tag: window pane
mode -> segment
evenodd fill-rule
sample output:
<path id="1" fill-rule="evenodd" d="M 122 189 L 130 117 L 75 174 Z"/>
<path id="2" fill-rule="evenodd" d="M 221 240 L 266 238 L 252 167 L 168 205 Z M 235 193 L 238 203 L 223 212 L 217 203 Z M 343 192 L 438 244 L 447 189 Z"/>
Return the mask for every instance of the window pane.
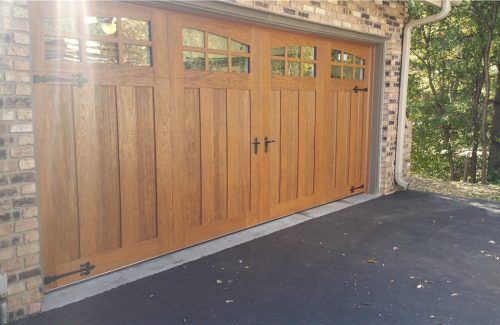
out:
<path id="1" fill-rule="evenodd" d="M 303 63 L 303 76 L 306 77 L 315 77 L 315 64 L 307 63 Z"/>
<path id="2" fill-rule="evenodd" d="M 343 58 L 344 62 L 348 64 L 352 64 L 353 62 L 353 55 L 348 53 L 344 53 Z"/>
<path id="3" fill-rule="evenodd" d="M 342 52 L 339 50 L 334 49 L 332 50 L 331 51 L 331 61 L 334 62 L 341 62 L 341 56 Z"/>
<path id="4" fill-rule="evenodd" d="M 339 66 L 333 65 L 335 66 L 331 66 L 331 78 L 341 78 L 341 66 Z"/>
<path id="5" fill-rule="evenodd" d="M 118 63 L 118 48 L 117 43 L 106 42 L 98 41 L 86 41 L 86 45 L 87 61 L 93 63 Z"/>
<path id="6" fill-rule="evenodd" d="M 291 76 L 300 76 L 300 62 L 296 62 L 290 61 L 288 63 L 288 75 Z"/>
<path id="7" fill-rule="evenodd" d="M 352 67 L 348 67 L 344 66 L 343 69 L 343 79 L 353 79 L 353 69 Z"/>
<path id="8" fill-rule="evenodd" d="M 116 36 L 117 26 L 116 21 L 116 17 L 100 17 L 88 16 L 84 18 L 84 20 L 86 26 L 86 30 L 93 35 L 100 35 Z"/>
<path id="9" fill-rule="evenodd" d="M 204 32 L 202 31 L 197 30 L 188 28 L 183 28 L 182 32 L 183 40 L 183 45 L 186 46 L 199 47 L 203 48 L 204 46 Z"/>
<path id="10" fill-rule="evenodd" d="M 66 38 L 60 38 L 45 36 L 45 60 L 55 60 L 76 61 L 81 61 L 80 52 L 80 44 L 78 39 Z"/>
<path id="11" fill-rule="evenodd" d="M 221 50 L 227 50 L 228 42 L 227 38 L 217 35 L 208 33 L 208 48 L 212 49 Z"/>
<path id="12" fill-rule="evenodd" d="M 272 48 L 271 53 L 272 56 L 280 56 L 284 57 L 285 55 L 285 47 L 275 47 L 277 48 Z"/>
<path id="13" fill-rule="evenodd" d="M 233 72 L 237 72 L 248 73 L 249 71 L 249 58 L 247 57 L 243 57 L 233 56 L 231 60 L 232 60 L 232 70 Z"/>
<path id="14" fill-rule="evenodd" d="M 123 36 L 129 39 L 137 40 L 141 40 L 150 41 L 150 25 L 149 21 L 137 20 L 125 18 L 122 18 L 122 28 L 121 32 Z"/>
<path id="15" fill-rule="evenodd" d="M 78 33 L 78 23 L 76 17 L 64 17 L 59 18 L 53 17 L 44 18 L 43 24 L 43 28 L 47 31 L 56 31 L 72 33 Z"/>
<path id="16" fill-rule="evenodd" d="M 147 46 L 134 45 L 124 44 L 123 47 L 123 53 L 124 63 L 139 66 L 151 66 L 151 47 Z"/>
<path id="17" fill-rule="evenodd" d="M 205 57 L 204 53 L 201 52 L 183 51 L 183 62 L 185 70 L 192 70 L 201 71 L 205 70 Z"/>
<path id="18" fill-rule="evenodd" d="M 272 75 L 285 75 L 285 61 L 281 60 L 271 60 L 271 69 Z"/>
<path id="19" fill-rule="evenodd" d="M 249 53 L 249 46 L 245 44 L 232 40 L 231 43 L 231 51 L 238 52 L 240 52 Z"/>
<path id="20" fill-rule="evenodd" d="M 288 49 L 288 57 L 293 58 L 300 58 L 300 47 L 298 46 L 289 46 Z"/>
<path id="21" fill-rule="evenodd" d="M 355 76 L 356 80 L 364 80 L 364 68 L 356 68 L 356 71 Z"/>
<path id="22" fill-rule="evenodd" d="M 355 63 L 359 65 L 363 65 L 365 64 L 365 60 L 362 58 L 356 56 L 355 59 Z"/>
<path id="23" fill-rule="evenodd" d="M 309 46 L 305 46 L 304 48 L 303 46 L 303 53 L 304 59 L 311 60 L 315 60 L 316 58 L 316 47 Z"/>
<path id="24" fill-rule="evenodd" d="M 228 55 L 210 54 L 208 56 L 208 60 L 209 70 L 212 71 L 218 71 L 227 72 L 228 70 Z"/>

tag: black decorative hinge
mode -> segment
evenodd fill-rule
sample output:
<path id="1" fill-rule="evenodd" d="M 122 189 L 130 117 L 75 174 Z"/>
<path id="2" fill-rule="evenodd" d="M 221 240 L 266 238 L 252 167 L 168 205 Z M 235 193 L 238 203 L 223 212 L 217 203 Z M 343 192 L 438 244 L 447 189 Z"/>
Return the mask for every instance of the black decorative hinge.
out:
<path id="1" fill-rule="evenodd" d="M 57 275 L 50 276 L 44 277 L 44 284 L 46 285 L 59 279 L 68 276 L 75 274 L 80 273 L 80 276 L 85 276 L 90 274 L 91 272 L 95 267 L 96 266 L 90 263 L 91 262 L 87 262 L 85 263 L 80 265 L 80 269 L 73 271 Z"/>
<path id="2" fill-rule="evenodd" d="M 79 87 L 82 87 L 88 80 L 87 78 L 83 77 L 83 75 L 79 73 L 77 74 L 73 74 L 72 78 L 67 78 L 54 76 L 38 75 L 34 75 L 33 78 L 33 82 L 34 84 L 43 83 L 70 83 L 75 85 Z"/>
<path id="3" fill-rule="evenodd" d="M 355 190 L 364 188 L 364 185 L 361 185 L 356 187 L 352 186 L 351 185 L 350 192 L 353 193 L 355 192 Z"/>
<path id="4" fill-rule="evenodd" d="M 358 86 L 355 86 L 353 90 L 356 94 L 357 93 L 360 91 L 364 92 L 368 92 L 368 88 L 358 88 Z"/>

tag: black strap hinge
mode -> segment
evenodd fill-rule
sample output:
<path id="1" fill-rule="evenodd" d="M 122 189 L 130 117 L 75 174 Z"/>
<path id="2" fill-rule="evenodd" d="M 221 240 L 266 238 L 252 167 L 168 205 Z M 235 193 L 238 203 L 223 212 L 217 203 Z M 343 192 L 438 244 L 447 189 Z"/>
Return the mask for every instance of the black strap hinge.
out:
<path id="1" fill-rule="evenodd" d="M 350 192 L 353 193 L 355 192 L 355 190 L 364 188 L 364 185 L 361 185 L 356 187 L 352 186 L 351 185 Z"/>
<path id="2" fill-rule="evenodd" d="M 69 78 L 55 76 L 45 75 L 33 75 L 33 82 L 34 84 L 45 83 L 68 83 L 81 87 L 89 80 L 83 76 L 83 75 L 79 73 L 77 74 L 73 74 L 72 77 L 67 77 Z"/>
<path id="3" fill-rule="evenodd" d="M 368 92 L 368 88 L 358 88 L 358 86 L 355 86 L 353 90 L 356 94 L 357 93 L 361 91 L 364 92 Z"/>
<path id="4" fill-rule="evenodd" d="M 87 262 L 85 263 L 80 265 L 80 269 L 73 271 L 57 275 L 55 275 L 44 277 L 44 284 L 46 285 L 55 281 L 61 278 L 69 276 L 75 274 L 80 273 L 80 276 L 85 276 L 90 274 L 91 272 L 95 267 L 96 266 L 90 263 L 91 262 Z"/>

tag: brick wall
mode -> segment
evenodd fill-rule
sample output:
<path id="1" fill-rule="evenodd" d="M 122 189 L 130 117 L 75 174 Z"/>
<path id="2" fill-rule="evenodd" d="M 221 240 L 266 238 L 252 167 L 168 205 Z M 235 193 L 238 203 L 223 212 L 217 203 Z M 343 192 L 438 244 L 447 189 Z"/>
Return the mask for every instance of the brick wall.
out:
<path id="1" fill-rule="evenodd" d="M 385 73 L 385 85 L 383 115 L 380 191 L 384 193 L 391 193 L 395 188 L 394 175 L 399 85 L 402 44 L 401 40 L 406 14 L 406 7 L 403 1 L 384 1 L 380 0 L 366 1 L 353 1 L 325 0 L 309 1 L 285 0 L 231 0 L 237 4 L 296 18 L 389 38 L 386 44 Z M 411 145 L 411 132 L 409 141 Z"/>
<path id="2" fill-rule="evenodd" d="M 29 13 L 26 2 L 18 1 L 1 1 L 0 6 L 0 199 L 0 269 L 8 274 L 8 308 L 11 320 L 40 311 L 41 301 L 41 273 L 39 259 L 39 226 L 36 203 L 36 179 L 33 140 L 32 107 L 32 79 L 30 57 Z"/>

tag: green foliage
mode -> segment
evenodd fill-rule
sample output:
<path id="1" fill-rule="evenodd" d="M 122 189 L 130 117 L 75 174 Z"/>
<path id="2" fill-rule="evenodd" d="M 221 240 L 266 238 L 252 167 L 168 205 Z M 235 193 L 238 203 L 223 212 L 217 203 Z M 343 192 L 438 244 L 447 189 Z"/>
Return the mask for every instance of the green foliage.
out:
<path id="1" fill-rule="evenodd" d="M 463 174 L 466 158 L 471 156 L 471 144 L 473 140 L 474 119 L 478 118 L 471 108 L 478 79 L 482 76 L 483 66 L 482 55 L 485 42 L 486 25 L 493 3 L 483 2 L 478 4 L 482 20 L 477 18 L 478 12 L 474 11 L 470 2 L 466 1 L 459 6 L 453 8 L 449 16 L 442 21 L 418 27 L 413 31 L 411 50 L 408 101 L 408 114 L 413 123 L 412 172 L 425 176 L 451 180 L 460 179 Z M 409 1 L 410 19 L 416 19 L 436 13 L 440 9 L 420 2 Z M 492 56 L 499 47 L 498 40 L 494 37 Z M 494 87 L 496 72 L 489 73 Z M 481 101 L 485 100 L 485 90 L 482 88 Z M 497 25 L 496 32 L 500 30 Z"/>

